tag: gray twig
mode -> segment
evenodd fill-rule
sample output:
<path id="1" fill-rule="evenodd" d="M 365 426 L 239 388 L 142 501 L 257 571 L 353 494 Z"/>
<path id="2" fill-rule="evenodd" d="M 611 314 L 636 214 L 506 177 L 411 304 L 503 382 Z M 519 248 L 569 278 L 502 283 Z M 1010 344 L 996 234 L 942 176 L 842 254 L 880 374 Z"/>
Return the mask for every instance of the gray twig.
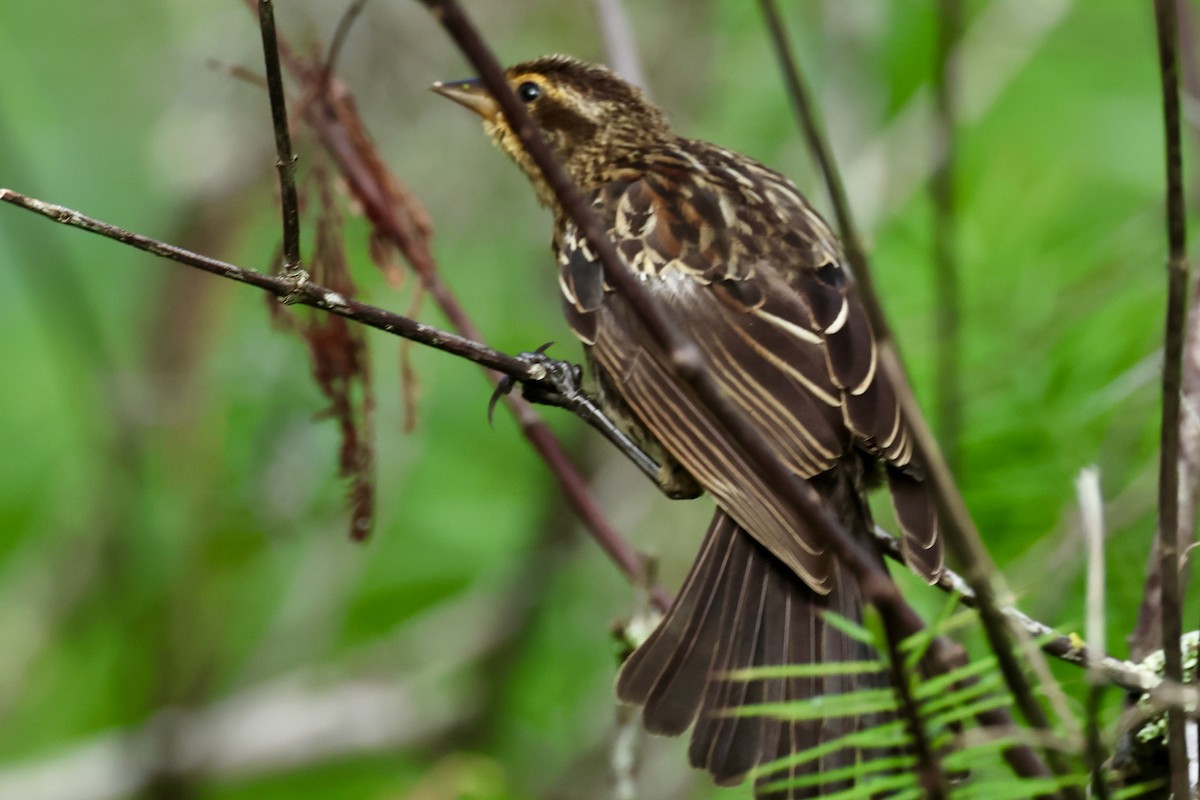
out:
<path id="1" fill-rule="evenodd" d="M 627 81 L 640 87 L 649 95 L 649 89 L 639 55 L 635 35 L 622 0 L 593 0 L 601 34 L 604 43 L 608 66 Z"/>
<path id="2" fill-rule="evenodd" d="M 1090 466 L 1082 471 L 1076 482 L 1082 529 L 1087 546 L 1086 638 L 1090 649 L 1095 653 L 1103 652 L 1106 639 L 1103 508 L 1098 469 Z M 1101 701 L 1107 683 L 1099 664 L 1088 662 L 1089 689 L 1086 699 L 1086 756 L 1091 776 L 1092 793 L 1099 800 L 1108 800 L 1110 793 L 1104 775 L 1105 749 L 1102 742 L 1100 715 Z"/>

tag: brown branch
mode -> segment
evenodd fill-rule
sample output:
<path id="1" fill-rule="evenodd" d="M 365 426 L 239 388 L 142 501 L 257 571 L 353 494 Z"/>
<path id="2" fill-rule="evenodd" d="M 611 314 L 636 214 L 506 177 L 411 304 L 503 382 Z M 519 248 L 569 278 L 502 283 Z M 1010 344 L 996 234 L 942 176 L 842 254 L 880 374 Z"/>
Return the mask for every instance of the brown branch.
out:
<path id="1" fill-rule="evenodd" d="M 329 413 L 338 423 L 341 437 L 339 452 L 339 476 L 348 481 L 347 495 L 351 539 L 361 542 L 368 537 L 374 516 L 374 400 L 364 334 L 361 330 L 348 325 L 344 318 L 319 316 L 309 318 L 296 329 L 309 348 L 314 380 L 330 402 Z M 313 276 L 343 297 L 357 293 L 344 254 L 340 215 L 324 174 L 317 169 L 320 199 L 315 246 L 310 259 L 311 274 L 303 268 L 300 258 L 299 204 L 295 176 L 296 154 L 292 151 L 272 0 L 258 0 L 258 16 L 264 56 L 266 81 L 276 143 L 282 218 L 282 272 L 298 286 Z M 272 306 L 272 311 L 281 312 L 280 306 Z"/>
<path id="2" fill-rule="evenodd" d="M 958 59 L 956 53 L 962 30 L 962 0 L 939 0 L 934 78 L 935 118 L 934 122 L 935 164 L 931 180 L 931 197 L 933 202 L 934 290 L 936 344 L 936 418 L 948 468 L 953 472 L 962 463 L 959 454 L 962 425 L 962 392 L 960 368 L 961 351 L 960 310 L 961 298 L 958 261 L 956 249 L 955 136 Z"/>
<path id="3" fill-rule="evenodd" d="M 791 101 L 804 136 L 820 171 L 834 211 L 846 256 L 853 270 L 853 275 L 878 340 L 882 343 L 893 339 L 890 327 L 880 309 L 872 275 L 864 268 L 867 261 L 864 248 L 851 214 L 849 201 L 827 138 L 823 132 L 818 110 L 796 59 L 774 0 L 759 0 L 783 74 Z"/>
<path id="4" fill-rule="evenodd" d="M 926 800 L 946 800 L 949 796 L 949 784 L 929 735 L 920 706 L 914 695 L 911 671 L 907 667 L 903 641 L 894 626 L 884 625 L 884 638 L 888 654 L 887 665 L 891 686 L 897 700 L 899 715 L 905 722 L 909 738 L 908 742 L 915 756 L 918 775 L 918 783 Z"/>
<path id="5" fill-rule="evenodd" d="M 792 51 L 774 0 L 759 0 L 799 122 L 825 180 L 833 204 L 847 258 L 860 292 L 860 296 L 878 340 L 880 366 L 893 384 L 912 435 L 916 456 L 927 470 L 926 479 L 932 488 L 947 545 L 954 561 L 966 570 L 966 579 L 974 591 L 984 629 L 1007 686 L 1030 725 L 1049 732 L 1051 724 L 1017 658 L 1003 614 L 999 610 L 991 580 L 996 571 L 935 440 L 922 415 L 900 359 L 900 355 L 874 285 L 866 253 L 852 216 L 843 184 L 802 73 Z M 1056 775 L 1067 776 L 1071 770 L 1059 753 L 1051 749 L 1044 753 Z M 1081 800 L 1082 792 L 1069 784 L 1061 791 Z M 1046 690 L 1058 690 L 1052 683 Z"/>
<path id="6" fill-rule="evenodd" d="M 266 79 L 276 143 L 277 162 L 281 194 L 283 245 L 283 268 L 286 275 L 294 276 L 302 269 L 300 257 L 299 211 L 295 177 L 296 157 L 292 149 L 288 128 L 286 103 L 279 63 L 279 58 L 272 0 L 258 0 L 258 12 L 264 55 Z"/>
<path id="7" fill-rule="evenodd" d="M 1188 311 L 1187 334 L 1183 355 L 1179 424 L 1180 451 L 1178 484 L 1180 488 L 1177 536 L 1178 552 L 1184 553 L 1196 538 L 1195 519 L 1200 477 L 1200 285 L 1193 285 Z M 1156 535 L 1147 560 L 1147 573 L 1136 625 L 1127 638 L 1130 658 L 1139 661 L 1161 647 L 1160 621 L 1161 615 L 1161 539 Z M 1185 96 L 1193 101 L 1200 97 L 1200 62 L 1197 58 L 1195 44 L 1197 33 L 1193 11 L 1185 0 L 1175 0 L 1179 26 L 1178 33 L 1180 70 Z M 1186 597 L 1189 569 L 1179 570 L 1178 596 Z M 1200 127 L 1189 125 L 1194 142 L 1200 142 Z"/>
<path id="8" fill-rule="evenodd" d="M 0 200 L 31 211 L 59 223 L 91 232 L 167 259 L 264 290 L 281 298 L 295 294 L 294 303 L 320 309 L 466 359 L 522 380 L 537 381 L 544 370 L 526 360 L 499 352 L 466 338 L 347 297 L 306 279 L 298 287 L 295 281 L 246 269 L 135 233 L 85 215 L 71 209 L 32 198 L 7 188 L 0 188 Z"/>
<path id="9" fill-rule="evenodd" d="M 1182 657 L 1180 646 L 1182 623 L 1182 600 L 1180 596 L 1178 532 L 1179 518 L 1179 428 L 1182 363 L 1187 305 L 1188 264 L 1186 253 L 1185 203 L 1182 184 L 1181 118 L 1179 96 L 1177 15 L 1174 0 L 1155 0 L 1155 13 L 1165 132 L 1167 234 L 1169 254 L 1167 265 L 1168 287 L 1162 386 L 1162 417 L 1159 474 L 1159 577 L 1161 601 L 1160 635 L 1165 659 L 1165 674 L 1170 681 L 1182 680 Z M 1185 715 L 1181 709 L 1173 708 L 1168 711 L 1167 747 L 1169 756 L 1171 790 L 1176 798 L 1189 797 L 1188 758 L 1185 743 Z"/>

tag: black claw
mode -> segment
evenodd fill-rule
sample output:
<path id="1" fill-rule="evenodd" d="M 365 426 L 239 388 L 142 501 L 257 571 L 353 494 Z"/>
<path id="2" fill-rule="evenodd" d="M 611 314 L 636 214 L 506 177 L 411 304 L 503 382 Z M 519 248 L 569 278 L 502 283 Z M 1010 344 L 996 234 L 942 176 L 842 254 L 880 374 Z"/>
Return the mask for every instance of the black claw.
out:
<path id="1" fill-rule="evenodd" d="M 519 381 L 511 375 L 502 375 L 488 403 L 487 416 L 489 426 L 494 425 L 494 410 L 500 398 L 505 395 L 509 394 Z M 546 350 L 553 345 L 553 340 L 542 345 L 531 353 L 522 353 L 521 356 L 533 360 L 532 356 L 543 356 Z M 576 369 L 576 375 L 578 380 L 582 370 Z"/>
<path id="2" fill-rule="evenodd" d="M 494 424 L 494 411 L 498 402 L 501 397 L 510 393 L 517 382 L 512 376 L 507 375 L 503 375 L 500 379 L 495 389 L 490 398 L 487 409 L 487 419 L 490 427 Z"/>

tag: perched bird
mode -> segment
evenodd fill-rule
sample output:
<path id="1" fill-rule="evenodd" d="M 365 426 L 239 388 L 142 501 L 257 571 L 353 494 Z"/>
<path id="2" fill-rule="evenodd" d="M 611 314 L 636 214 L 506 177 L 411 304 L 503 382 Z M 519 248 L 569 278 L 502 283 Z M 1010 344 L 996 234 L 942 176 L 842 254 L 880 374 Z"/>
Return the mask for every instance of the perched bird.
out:
<path id="1" fill-rule="evenodd" d="M 753 160 L 715 145 L 678 136 L 642 92 L 606 70 L 562 55 L 516 64 L 505 75 L 559 159 L 603 221 L 622 258 L 674 326 L 698 345 L 714 380 L 796 475 L 809 481 L 847 529 L 865 540 L 873 524 L 865 493 L 882 472 L 890 487 L 909 565 L 930 580 L 943 566 L 938 524 L 893 388 L 877 366 L 876 343 L 834 233 L 788 179 Z M 862 602 L 858 587 L 786 501 L 773 493 L 740 449 L 717 433 L 719 425 L 679 378 L 620 292 L 607 280 L 592 248 L 563 210 L 493 99 L 478 80 L 435 84 L 434 90 L 481 115 L 487 135 L 527 174 L 540 200 L 554 211 L 553 243 L 565 316 L 583 344 L 601 405 L 664 465 L 659 480 L 672 497 L 711 493 L 718 507 L 696 560 L 674 604 L 653 634 L 625 661 L 616 683 L 619 699 L 642 706 L 645 726 L 652 732 L 677 736 L 694 724 L 689 753 L 693 765 L 709 770 L 719 784 L 735 784 L 755 769 L 759 798 L 807 798 L 843 785 L 844 776 L 820 777 L 862 756 L 853 748 L 832 746 L 824 757 L 782 767 L 769 762 L 862 729 L 876 720 L 838 712 L 835 698 L 825 720 L 800 721 L 727 713 L 739 707 L 841 693 L 887 682 L 882 674 L 730 681 L 729 671 L 754 666 L 855 661 L 871 656 L 864 646 L 824 621 L 825 609 L 858 620 Z"/>

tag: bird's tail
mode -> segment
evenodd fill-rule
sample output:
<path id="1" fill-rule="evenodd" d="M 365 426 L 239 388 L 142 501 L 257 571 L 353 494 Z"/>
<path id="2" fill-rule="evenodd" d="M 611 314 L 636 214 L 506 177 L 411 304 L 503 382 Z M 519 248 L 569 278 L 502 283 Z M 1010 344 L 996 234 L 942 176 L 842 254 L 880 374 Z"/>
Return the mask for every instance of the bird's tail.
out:
<path id="1" fill-rule="evenodd" d="M 844 575 L 836 575 L 831 593 L 821 596 L 812 590 L 726 514 L 718 508 L 696 560 L 673 606 L 650 638 L 629 657 L 616 680 L 619 700 L 642 706 L 645 726 L 652 734 L 679 735 L 694 723 L 689 753 L 692 765 L 708 770 L 719 785 L 739 784 L 753 768 L 881 722 L 882 718 L 841 714 L 836 695 L 888 682 L 882 673 L 835 674 L 818 677 L 729 680 L 729 671 L 753 667 L 860 661 L 876 657 L 871 649 L 826 622 L 821 613 L 829 611 L 854 621 L 860 620 L 862 603 L 857 586 Z M 851 748 L 834 749 L 824 757 L 757 777 L 757 796 L 762 800 L 790 800 L 821 795 L 845 783 L 775 790 L 769 785 L 802 775 L 822 773 L 852 764 L 861 755 Z M 739 714 L 734 710 L 765 703 L 781 704 L 815 697 L 826 697 L 830 710 L 825 719 L 796 721 L 758 714 Z"/>

